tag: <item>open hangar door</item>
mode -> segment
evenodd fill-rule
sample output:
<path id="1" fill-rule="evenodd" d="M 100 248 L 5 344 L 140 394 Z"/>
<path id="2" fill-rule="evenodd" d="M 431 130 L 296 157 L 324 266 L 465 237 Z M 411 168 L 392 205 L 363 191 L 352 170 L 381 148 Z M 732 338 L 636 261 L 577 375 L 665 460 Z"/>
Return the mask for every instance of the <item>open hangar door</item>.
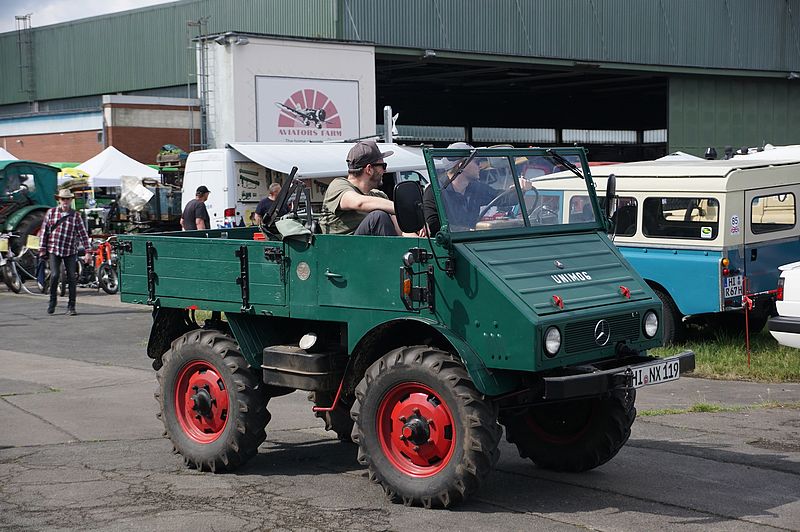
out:
<path id="1" fill-rule="evenodd" d="M 582 65 L 569 68 L 545 67 L 516 63 L 445 59 L 376 54 L 377 123 L 383 123 L 382 109 L 388 104 L 399 115 L 398 134 L 438 146 L 465 139 L 477 146 L 504 144 L 523 146 L 579 145 L 588 148 L 590 161 L 631 161 L 657 158 L 666 154 L 667 142 L 668 77 L 650 72 L 613 72 L 594 65 Z"/>

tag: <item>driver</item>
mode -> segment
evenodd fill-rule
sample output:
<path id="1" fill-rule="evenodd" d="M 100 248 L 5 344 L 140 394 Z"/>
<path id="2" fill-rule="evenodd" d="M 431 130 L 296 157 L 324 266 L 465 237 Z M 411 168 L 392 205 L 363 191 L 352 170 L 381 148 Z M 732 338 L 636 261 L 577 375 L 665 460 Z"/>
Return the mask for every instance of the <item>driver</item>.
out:
<path id="1" fill-rule="evenodd" d="M 481 158 L 475 157 L 462 169 L 463 164 L 468 158 L 463 156 L 454 158 L 444 158 L 444 173 L 440 180 L 441 194 L 449 223 L 453 226 L 472 228 L 477 223 L 480 208 L 488 204 L 497 196 L 499 191 L 484 183 L 479 180 Z M 428 229 L 430 235 L 434 235 L 440 230 L 440 221 L 432 188 L 430 184 L 425 190 L 423 196 L 423 208 Z M 457 142 L 449 145 L 447 149 L 475 149 L 470 144 L 463 142 Z M 452 176 L 460 170 L 462 171 L 451 182 Z"/>
<path id="2" fill-rule="evenodd" d="M 494 188 L 479 180 L 481 164 L 486 158 L 474 157 L 464 166 L 470 157 L 443 158 L 445 172 L 440 178 L 441 195 L 449 224 L 454 227 L 472 229 L 478 221 L 481 208 L 491 203 L 503 190 Z M 428 227 L 428 234 L 435 235 L 440 229 L 440 222 L 433 191 L 430 185 L 425 190 L 423 196 L 423 209 Z M 448 149 L 471 150 L 475 148 L 466 142 L 457 142 L 449 145 Z M 528 181 L 521 179 L 522 190 L 528 190 L 532 187 Z"/>

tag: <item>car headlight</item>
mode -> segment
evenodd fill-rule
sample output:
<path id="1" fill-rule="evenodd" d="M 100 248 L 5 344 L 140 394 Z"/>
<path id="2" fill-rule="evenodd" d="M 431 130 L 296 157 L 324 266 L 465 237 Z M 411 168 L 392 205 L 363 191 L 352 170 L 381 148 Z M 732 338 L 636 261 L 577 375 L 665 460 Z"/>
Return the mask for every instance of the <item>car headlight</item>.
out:
<path id="1" fill-rule="evenodd" d="M 643 320 L 643 329 L 644 335 L 648 338 L 653 338 L 657 332 L 658 328 L 658 319 L 657 315 L 654 311 L 650 310 L 645 313 Z"/>
<path id="2" fill-rule="evenodd" d="M 546 355 L 549 357 L 555 356 L 560 349 L 561 345 L 561 334 L 558 328 L 553 325 L 546 330 L 544 337 L 544 346 Z"/>

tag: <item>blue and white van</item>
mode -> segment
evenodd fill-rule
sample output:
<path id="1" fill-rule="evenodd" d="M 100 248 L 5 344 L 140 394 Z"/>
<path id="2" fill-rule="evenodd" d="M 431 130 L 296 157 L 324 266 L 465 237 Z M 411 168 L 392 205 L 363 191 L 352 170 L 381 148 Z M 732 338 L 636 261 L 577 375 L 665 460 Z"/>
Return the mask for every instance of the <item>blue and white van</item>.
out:
<path id="1" fill-rule="evenodd" d="M 664 306 L 665 343 L 680 341 L 687 322 L 696 320 L 741 330 L 744 326 L 742 295 L 748 295 L 756 303 L 748 318 L 751 332 L 761 329 L 774 309 L 773 295 L 766 293 L 776 288 L 779 275 L 778 266 L 800 259 L 800 228 L 797 223 L 797 203 L 800 196 L 800 157 L 768 158 L 755 154 L 728 160 L 662 160 L 592 167 L 592 175 L 598 190 L 605 190 L 607 176 L 616 175 L 617 204 L 612 216 L 615 244 L 662 299 Z M 586 196 L 577 191 L 549 190 L 546 181 L 536 180 L 535 184 L 544 197 L 551 195 L 548 208 L 564 219 L 585 216 Z"/>

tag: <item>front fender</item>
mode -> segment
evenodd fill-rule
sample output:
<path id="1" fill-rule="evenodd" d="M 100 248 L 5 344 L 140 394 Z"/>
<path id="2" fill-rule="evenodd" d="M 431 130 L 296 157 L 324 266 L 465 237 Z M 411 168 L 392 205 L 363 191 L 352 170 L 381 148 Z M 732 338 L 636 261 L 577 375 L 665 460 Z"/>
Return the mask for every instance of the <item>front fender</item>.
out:
<path id="1" fill-rule="evenodd" d="M 473 381 L 480 392 L 489 396 L 499 395 L 517 389 L 519 384 L 518 379 L 509 373 L 496 371 L 486 367 L 479 355 L 473 350 L 467 342 L 458 336 L 450 329 L 432 321 L 419 319 L 435 329 L 447 339 L 462 359 Z"/>
<path id="2" fill-rule="evenodd" d="M 4 231 L 14 231 L 23 218 L 25 218 L 30 213 L 37 211 L 47 212 L 48 207 L 40 205 L 29 205 L 18 210 L 8 217 L 3 228 Z"/>

